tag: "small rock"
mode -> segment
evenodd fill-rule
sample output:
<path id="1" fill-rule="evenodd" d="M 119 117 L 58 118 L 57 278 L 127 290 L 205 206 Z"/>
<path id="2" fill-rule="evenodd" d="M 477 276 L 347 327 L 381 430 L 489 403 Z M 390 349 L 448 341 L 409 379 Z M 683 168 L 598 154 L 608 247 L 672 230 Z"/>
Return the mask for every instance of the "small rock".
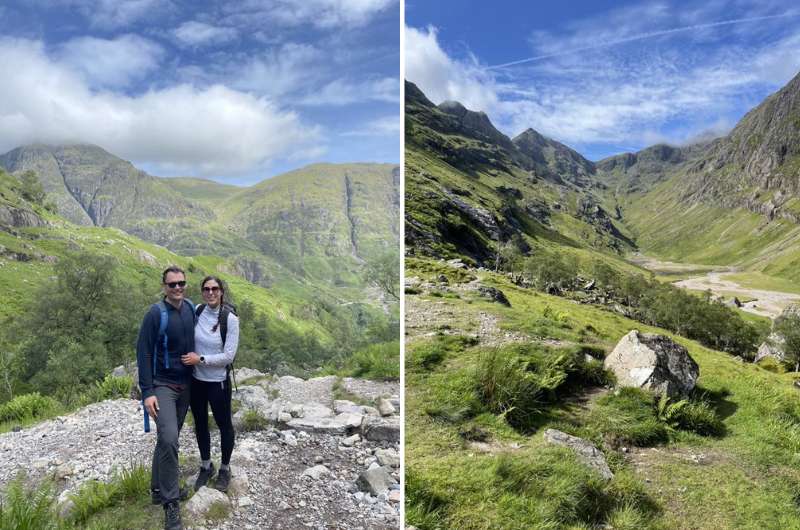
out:
<path id="1" fill-rule="evenodd" d="M 396 480 L 381 467 L 375 468 L 361 472 L 356 483 L 362 491 L 369 492 L 375 495 L 387 492 L 392 484 L 396 483 Z"/>
<path id="2" fill-rule="evenodd" d="M 340 443 L 344 446 L 347 447 L 351 447 L 355 445 L 356 443 L 360 441 L 360 435 L 358 434 L 353 434 L 353 435 L 346 438 L 342 439 Z"/>
<path id="3" fill-rule="evenodd" d="M 204 519 L 210 510 L 216 505 L 222 505 L 229 511 L 231 507 L 231 502 L 227 495 L 215 489 L 203 486 L 185 503 L 185 510 L 190 516 L 196 519 Z"/>
<path id="4" fill-rule="evenodd" d="M 310 477 L 315 480 L 319 480 L 323 476 L 330 475 L 330 470 L 326 466 L 322 465 L 317 465 L 307 469 L 302 473 L 302 476 Z"/>
<path id="5" fill-rule="evenodd" d="M 238 502 L 238 506 L 241 507 L 246 507 L 250 506 L 254 504 L 253 500 L 249 497 L 246 496 L 244 497 L 239 498 Z"/>
<path id="6" fill-rule="evenodd" d="M 378 402 L 378 409 L 382 417 L 383 416 L 389 416 L 393 415 L 397 412 L 394 407 L 389 400 L 382 398 Z"/>
<path id="7" fill-rule="evenodd" d="M 388 449 L 379 449 L 374 453 L 380 465 L 384 466 L 388 466 L 396 468 L 400 468 L 400 457 L 398 453 L 395 449 L 392 448 Z"/>
<path id="8" fill-rule="evenodd" d="M 599 473 L 605 479 L 610 480 L 614 476 L 607 464 L 604 454 L 592 444 L 585 440 L 554 429 L 547 429 L 544 434 L 544 440 L 551 444 L 567 447 L 576 453 L 578 459 Z"/>

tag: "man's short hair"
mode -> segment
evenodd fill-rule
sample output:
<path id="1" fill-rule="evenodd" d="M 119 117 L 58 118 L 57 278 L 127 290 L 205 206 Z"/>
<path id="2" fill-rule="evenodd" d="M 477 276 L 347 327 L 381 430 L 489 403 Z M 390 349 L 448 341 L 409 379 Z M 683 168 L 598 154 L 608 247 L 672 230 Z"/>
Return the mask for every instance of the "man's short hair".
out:
<path id="1" fill-rule="evenodd" d="M 173 265 L 164 270 L 162 274 L 162 284 L 166 282 L 166 277 L 168 273 L 179 273 L 184 275 L 184 278 L 186 275 L 184 270 L 183 270 L 179 267 L 175 265 Z"/>

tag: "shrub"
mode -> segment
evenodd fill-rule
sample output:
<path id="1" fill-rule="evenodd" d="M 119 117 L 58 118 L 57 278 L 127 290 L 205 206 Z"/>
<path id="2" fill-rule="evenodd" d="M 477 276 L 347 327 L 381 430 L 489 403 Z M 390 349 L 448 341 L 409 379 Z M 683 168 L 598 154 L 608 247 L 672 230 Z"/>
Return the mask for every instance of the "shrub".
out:
<path id="1" fill-rule="evenodd" d="M 79 401 L 80 405 L 84 405 L 109 399 L 124 398 L 129 397 L 133 384 L 133 380 L 131 376 L 114 376 L 108 373 L 103 380 L 95 381 L 86 392 L 81 395 Z"/>
<path id="2" fill-rule="evenodd" d="M 681 430 L 693 432 L 702 436 L 720 436 L 725 430 L 725 426 L 717 414 L 716 410 L 706 401 L 688 401 L 685 405 L 681 407 L 674 416 L 672 420 L 672 425 Z"/>
<path id="3" fill-rule="evenodd" d="M 767 371 L 778 374 L 785 373 L 785 369 L 782 363 L 773 357 L 767 356 L 759 361 L 756 365 Z"/>
<path id="4" fill-rule="evenodd" d="M 29 420 L 42 418 L 55 413 L 61 406 L 59 402 L 48 396 L 42 396 L 37 392 L 33 392 L 35 393 L 18 396 L 12 400 L 0 406 L 0 422 Z"/>
<path id="5" fill-rule="evenodd" d="M 250 409 L 244 412 L 242 420 L 242 431 L 247 432 L 265 430 L 269 424 L 267 418 L 262 415 L 261 413 L 254 409 Z"/>
<path id="6" fill-rule="evenodd" d="M 399 379 L 400 371 L 400 352 L 399 341 L 384 342 L 386 343 L 375 344 L 354 352 L 349 364 L 352 365 L 352 375 L 356 377 L 362 377 L 370 379 L 395 380 Z"/>

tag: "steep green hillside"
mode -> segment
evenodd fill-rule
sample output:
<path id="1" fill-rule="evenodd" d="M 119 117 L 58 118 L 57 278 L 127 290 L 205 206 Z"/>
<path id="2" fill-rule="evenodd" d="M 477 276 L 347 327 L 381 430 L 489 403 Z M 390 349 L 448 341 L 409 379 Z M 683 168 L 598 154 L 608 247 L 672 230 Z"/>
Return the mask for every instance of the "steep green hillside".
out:
<path id="1" fill-rule="evenodd" d="M 387 252 L 398 252 L 399 178 L 396 167 L 388 164 L 351 164 L 347 165 L 315 164 L 265 181 L 237 193 L 218 207 L 219 223 L 255 246 L 258 252 L 300 276 L 327 281 L 337 286 L 357 286 L 361 284 L 358 275 L 363 263 L 376 258 Z"/>
<path id="2" fill-rule="evenodd" d="M 213 210 L 221 203 L 242 190 L 239 186 L 224 184 L 209 180 L 189 177 L 173 177 L 161 179 L 163 182 L 187 199 L 195 202 Z"/>
<path id="3" fill-rule="evenodd" d="M 463 255 L 475 263 L 495 267 L 500 253 L 530 253 L 531 247 L 571 247 L 575 249 L 593 248 L 614 255 L 632 248 L 632 243 L 603 207 L 599 195 L 587 179 L 593 168 L 592 164 L 564 146 L 529 131 L 512 141 L 497 131 L 484 115 L 464 110 L 454 115 L 452 109 L 462 109 L 451 103 L 443 109 L 433 105 L 413 84 L 407 83 L 406 128 L 406 252 L 446 257 Z M 567 171 L 559 176 L 558 167 Z"/>
<path id="4" fill-rule="evenodd" d="M 708 143 L 679 148 L 660 145 L 639 152 L 612 157 L 597 163 L 597 178 L 608 185 L 603 200 L 611 208 L 619 207 L 620 222 L 625 225 L 642 252 L 674 261 L 734 267 L 800 283 L 798 268 L 800 264 L 800 197 L 797 186 L 800 170 L 797 160 L 800 153 L 800 81 L 799 76 L 748 113 L 727 136 Z"/>
<path id="5" fill-rule="evenodd" d="M 314 283 L 339 290 L 339 295 L 358 302 L 373 298 L 360 273 L 364 263 L 380 259 L 387 252 L 397 252 L 399 245 L 399 174 L 396 167 L 388 164 L 314 165 L 243 188 L 190 178 L 165 179 L 152 176 L 96 146 L 88 145 L 52 146 L 34 145 L 18 148 L 0 156 L 0 166 L 19 176 L 28 170 L 35 172 L 60 214 L 78 224 L 115 227 L 183 255 L 221 255 L 231 262 L 230 270 L 253 282 L 266 286 Z"/>

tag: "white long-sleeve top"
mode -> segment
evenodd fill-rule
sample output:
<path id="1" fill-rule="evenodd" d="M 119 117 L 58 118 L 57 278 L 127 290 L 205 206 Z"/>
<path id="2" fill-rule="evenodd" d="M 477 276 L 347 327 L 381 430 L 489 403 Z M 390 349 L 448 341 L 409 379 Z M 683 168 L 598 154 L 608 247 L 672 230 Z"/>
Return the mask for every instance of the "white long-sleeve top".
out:
<path id="1" fill-rule="evenodd" d="M 219 316 L 219 305 L 216 309 L 206 306 L 198 318 L 195 328 L 195 351 L 205 359 L 205 363 L 195 365 L 193 374 L 196 379 L 209 382 L 223 382 L 226 378 L 226 366 L 233 361 L 238 347 L 239 333 L 239 321 L 237 316 L 231 312 L 228 316 L 225 346 L 223 351 L 220 326 L 214 332 L 210 331 L 217 324 Z"/>

